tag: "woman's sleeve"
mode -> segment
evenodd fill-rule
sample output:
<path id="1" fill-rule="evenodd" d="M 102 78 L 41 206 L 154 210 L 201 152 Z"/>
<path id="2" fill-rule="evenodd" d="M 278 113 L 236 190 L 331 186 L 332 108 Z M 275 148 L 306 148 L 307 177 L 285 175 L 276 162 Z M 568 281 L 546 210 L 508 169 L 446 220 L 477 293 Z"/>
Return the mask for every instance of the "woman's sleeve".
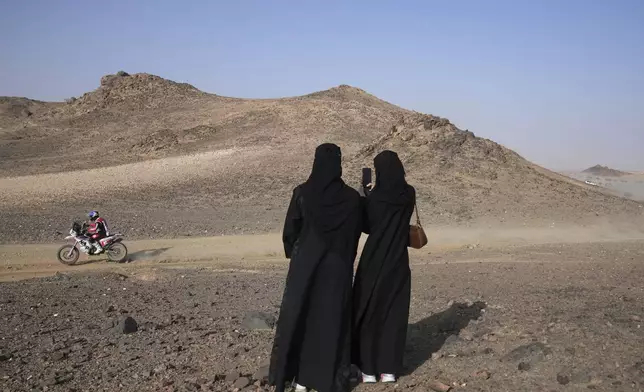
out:
<path id="1" fill-rule="evenodd" d="M 285 221 L 283 232 L 283 241 L 286 258 L 290 259 L 297 240 L 299 238 L 303 225 L 300 207 L 298 200 L 300 196 L 299 188 L 296 188 L 293 192 L 292 198 L 289 205 Z"/>

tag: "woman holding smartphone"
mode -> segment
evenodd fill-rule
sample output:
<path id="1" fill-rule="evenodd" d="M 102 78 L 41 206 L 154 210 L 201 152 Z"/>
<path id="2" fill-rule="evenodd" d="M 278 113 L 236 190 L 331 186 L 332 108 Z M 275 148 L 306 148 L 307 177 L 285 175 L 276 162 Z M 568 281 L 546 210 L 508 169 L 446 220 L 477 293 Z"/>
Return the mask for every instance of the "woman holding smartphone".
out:
<path id="1" fill-rule="evenodd" d="M 374 160 L 376 175 L 375 186 L 369 191 L 370 184 L 364 184 L 367 195 L 364 203 L 366 216 L 363 231 L 369 235 L 361 256 L 354 283 L 353 298 L 352 362 L 362 370 L 363 382 L 370 383 L 378 382 L 376 375 L 380 375 L 380 382 L 396 382 L 396 376 L 401 373 L 408 321 L 411 285 L 408 250 L 409 238 L 409 225 L 415 204 L 415 189 L 406 182 L 404 168 L 396 153 L 391 151 L 382 151 Z"/>

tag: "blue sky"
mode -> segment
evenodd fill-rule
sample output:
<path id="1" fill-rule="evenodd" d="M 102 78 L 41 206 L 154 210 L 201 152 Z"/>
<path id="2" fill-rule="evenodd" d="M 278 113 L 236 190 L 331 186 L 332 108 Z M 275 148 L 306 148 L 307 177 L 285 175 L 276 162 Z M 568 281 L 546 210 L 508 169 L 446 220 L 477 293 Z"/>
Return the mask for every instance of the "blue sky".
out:
<path id="1" fill-rule="evenodd" d="M 0 14 L 0 94 L 47 100 L 59 100 L 95 89 L 102 75 L 119 71 L 152 73 L 177 81 L 188 82 L 205 91 L 229 96 L 250 97 L 274 97 L 300 95 L 342 84 L 357 86 L 400 106 L 449 118 L 457 125 L 508 146 L 533 161 L 554 169 L 579 169 L 599 163 L 629 170 L 644 170 L 644 0 L 631 0 L 399 1 L 186 1 L 4 0 Z"/>

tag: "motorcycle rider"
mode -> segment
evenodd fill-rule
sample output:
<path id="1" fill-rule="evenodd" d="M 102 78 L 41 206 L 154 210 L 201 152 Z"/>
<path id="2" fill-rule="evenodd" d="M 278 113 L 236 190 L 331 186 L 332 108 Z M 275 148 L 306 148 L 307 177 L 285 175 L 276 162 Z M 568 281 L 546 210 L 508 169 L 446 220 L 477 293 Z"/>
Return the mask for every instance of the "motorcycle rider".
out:
<path id="1" fill-rule="evenodd" d="M 104 251 L 100 243 L 100 240 L 108 236 L 109 234 L 107 223 L 104 219 L 100 217 L 98 211 L 92 211 L 88 213 L 89 220 L 90 220 L 86 231 L 89 238 L 89 244 L 94 246 L 95 250 L 93 254 L 99 254 Z"/>

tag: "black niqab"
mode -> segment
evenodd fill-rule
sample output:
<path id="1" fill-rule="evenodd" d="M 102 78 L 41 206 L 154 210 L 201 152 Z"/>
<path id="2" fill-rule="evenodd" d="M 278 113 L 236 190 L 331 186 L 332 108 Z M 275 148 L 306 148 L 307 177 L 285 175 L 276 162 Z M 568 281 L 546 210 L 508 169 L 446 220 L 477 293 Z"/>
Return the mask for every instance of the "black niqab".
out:
<path id="1" fill-rule="evenodd" d="M 283 392 L 287 383 L 295 379 L 297 383 L 318 391 L 331 392 L 344 392 L 349 390 L 350 356 L 351 303 L 353 265 L 362 228 L 362 208 L 359 194 L 342 181 L 341 156 L 339 147 L 331 144 L 324 144 L 317 148 L 312 172 L 307 182 L 294 189 L 286 216 L 283 234 L 285 254 L 291 259 L 274 339 L 269 372 L 269 383 L 276 387 L 276 392 Z"/>
<path id="2" fill-rule="evenodd" d="M 414 193 L 410 191 L 410 187 L 407 183 L 405 177 L 405 171 L 402 163 L 397 154 L 392 151 L 386 150 L 375 156 L 374 163 L 376 174 L 376 184 L 370 196 L 377 200 L 393 204 L 408 204 Z"/>
<path id="3" fill-rule="evenodd" d="M 336 144 L 325 143 L 316 148 L 312 171 L 309 178 L 302 186 L 303 194 L 306 200 L 305 208 L 312 219 L 313 225 L 322 237 L 327 237 L 341 226 L 351 214 L 354 207 L 347 196 L 347 187 L 342 179 L 341 150 Z"/>

